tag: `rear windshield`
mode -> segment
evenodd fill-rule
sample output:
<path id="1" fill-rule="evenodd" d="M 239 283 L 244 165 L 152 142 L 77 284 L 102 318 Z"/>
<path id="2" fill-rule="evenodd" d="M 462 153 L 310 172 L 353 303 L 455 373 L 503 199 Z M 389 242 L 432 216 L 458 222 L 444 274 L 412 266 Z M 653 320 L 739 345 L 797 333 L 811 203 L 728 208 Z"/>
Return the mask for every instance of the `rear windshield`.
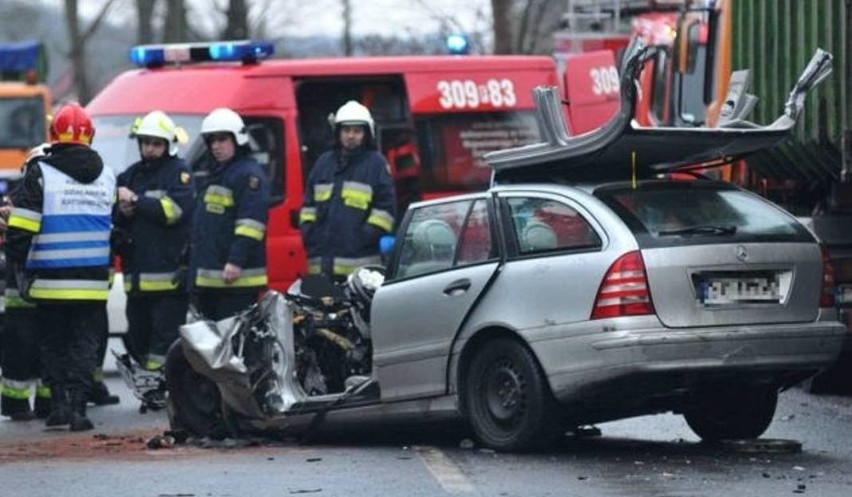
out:
<path id="1" fill-rule="evenodd" d="M 791 241 L 814 242 L 813 238 L 807 230 L 790 215 L 775 205 L 754 194 L 718 183 L 697 181 L 693 182 L 667 182 L 641 183 L 637 188 L 625 187 L 607 187 L 596 190 L 594 194 L 612 208 L 636 235 L 640 245 L 644 247 L 672 246 L 690 244 L 705 244 L 714 239 L 724 242 L 768 242 Z"/>

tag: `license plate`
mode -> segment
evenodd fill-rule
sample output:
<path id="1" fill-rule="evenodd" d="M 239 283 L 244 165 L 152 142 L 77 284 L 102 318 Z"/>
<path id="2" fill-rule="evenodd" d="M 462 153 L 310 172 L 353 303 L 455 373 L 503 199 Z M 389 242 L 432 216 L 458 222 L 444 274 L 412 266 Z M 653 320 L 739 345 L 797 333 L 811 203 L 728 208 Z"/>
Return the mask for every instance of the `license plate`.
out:
<path id="1" fill-rule="evenodd" d="M 765 304 L 770 303 L 780 303 L 782 295 L 781 286 L 777 277 L 718 277 L 705 278 L 699 285 L 698 297 L 700 302 L 706 305 L 721 305 L 751 303 Z"/>

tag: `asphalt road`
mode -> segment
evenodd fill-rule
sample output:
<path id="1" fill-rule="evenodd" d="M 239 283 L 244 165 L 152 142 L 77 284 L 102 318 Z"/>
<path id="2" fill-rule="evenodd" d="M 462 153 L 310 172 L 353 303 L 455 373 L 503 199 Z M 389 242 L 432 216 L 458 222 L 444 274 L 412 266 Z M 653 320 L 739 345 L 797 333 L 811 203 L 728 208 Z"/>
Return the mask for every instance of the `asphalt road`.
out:
<path id="1" fill-rule="evenodd" d="M 452 495 L 514 496 L 590 496 L 753 497 L 793 495 L 848 497 L 852 492 L 852 397 L 814 396 L 795 388 L 782 394 L 776 417 L 757 452 L 746 451 L 755 446 L 709 446 L 701 444 L 679 417 L 670 415 L 649 416 L 599 425 L 602 436 L 567 440 L 552 449 L 524 454 L 497 453 L 479 448 L 450 431 L 415 428 L 402 431 L 364 430 L 345 438 L 333 437 L 305 446 L 292 441 L 248 440 L 183 444 L 157 449 L 147 448 L 147 443 L 168 429 L 164 411 L 139 414 L 137 403 L 110 366 L 108 386 L 123 397 L 120 405 L 89 409 L 97 429 L 76 435 L 63 430 L 46 430 L 40 422 L 16 423 L 0 420 L 0 496 L 26 496 L 148 496 L 159 497 L 228 496 L 277 497 L 291 495 L 348 496 L 429 496 Z M 773 438 L 801 443 L 801 452 L 779 452 L 767 442 Z"/>

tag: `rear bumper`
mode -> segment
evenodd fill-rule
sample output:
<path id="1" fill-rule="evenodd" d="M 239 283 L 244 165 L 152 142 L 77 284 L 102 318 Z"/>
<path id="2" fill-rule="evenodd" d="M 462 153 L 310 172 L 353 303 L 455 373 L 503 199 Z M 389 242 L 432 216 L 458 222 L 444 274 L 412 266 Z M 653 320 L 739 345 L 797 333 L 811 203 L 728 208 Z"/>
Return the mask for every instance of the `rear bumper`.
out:
<path id="1" fill-rule="evenodd" d="M 601 403 L 601 396 L 611 394 L 619 402 L 647 412 L 674 409 L 675 405 L 667 406 L 661 399 L 683 397 L 706 386 L 734 381 L 741 383 L 775 383 L 782 385 L 801 380 L 832 364 L 841 351 L 847 331 L 841 323 L 834 321 L 818 321 L 804 324 L 702 328 L 687 331 L 658 328 L 602 332 L 547 339 L 530 343 L 540 361 L 555 396 L 561 403 Z M 659 406 L 650 407 L 658 400 Z"/>

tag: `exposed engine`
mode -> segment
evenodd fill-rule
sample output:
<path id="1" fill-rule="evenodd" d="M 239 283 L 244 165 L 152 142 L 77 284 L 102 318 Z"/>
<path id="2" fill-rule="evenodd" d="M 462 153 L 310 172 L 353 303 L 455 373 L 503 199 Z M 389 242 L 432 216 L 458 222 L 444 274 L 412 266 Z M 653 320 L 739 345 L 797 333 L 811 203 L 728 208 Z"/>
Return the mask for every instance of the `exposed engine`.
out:
<path id="1" fill-rule="evenodd" d="M 312 396 L 341 392 L 345 390 L 347 378 L 367 375 L 371 372 L 370 306 L 374 292 L 384 282 L 384 270 L 380 267 L 364 266 L 352 273 L 343 284 L 333 284 L 322 276 L 310 275 L 295 283 L 287 292 L 287 299 L 296 304 L 294 323 L 297 377 L 305 392 Z"/>

